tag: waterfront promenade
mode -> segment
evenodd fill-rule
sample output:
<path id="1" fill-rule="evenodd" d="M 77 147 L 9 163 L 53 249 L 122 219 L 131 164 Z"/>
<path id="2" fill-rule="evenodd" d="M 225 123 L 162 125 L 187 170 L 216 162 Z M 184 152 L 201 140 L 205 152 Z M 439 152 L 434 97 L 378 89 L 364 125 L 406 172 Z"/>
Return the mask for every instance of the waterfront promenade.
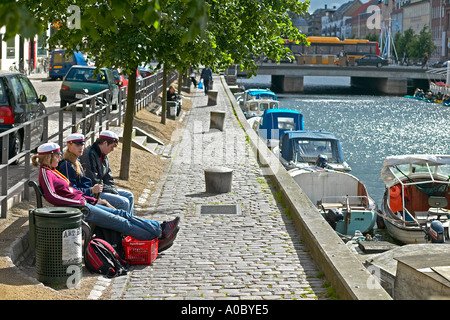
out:
<path id="1" fill-rule="evenodd" d="M 277 201 L 276 191 L 272 188 L 269 177 L 264 176 L 244 132 L 235 115 L 229 99 L 218 76 L 214 76 L 214 90 L 218 90 L 217 105 L 207 106 L 208 98 L 201 89 L 192 89 L 193 108 L 184 118 L 184 128 L 174 135 L 170 154 L 171 162 L 159 186 L 159 191 L 152 195 L 152 206 L 144 216 L 159 221 L 181 216 L 180 231 L 172 248 L 160 254 L 151 266 L 133 266 L 127 275 L 111 280 L 99 297 L 91 298 L 120 300 L 151 299 L 155 300 L 166 299 L 176 300 L 229 299 L 237 300 L 252 299 L 288 300 L 299 299 L 327 299 L 323 275 L 315 264 L 294 225 L 293 221 L 285 212 L 283 205 Z M 205 190 L 204 169 L 221 165 L 233 169 L 232 192 L 220 194 L 208 194 Z M 226 111 L 224 131 L 209 129 L 210 111 Z M 225 204 L 238 206 L 237 213 L 221 213 L 213 208 Z"/>

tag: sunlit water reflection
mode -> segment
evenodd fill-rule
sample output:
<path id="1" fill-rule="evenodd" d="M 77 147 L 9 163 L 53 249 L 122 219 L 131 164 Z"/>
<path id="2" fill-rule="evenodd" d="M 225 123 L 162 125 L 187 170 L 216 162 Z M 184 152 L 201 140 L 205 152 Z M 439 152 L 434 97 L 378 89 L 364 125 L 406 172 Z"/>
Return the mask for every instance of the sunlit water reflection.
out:
<path id="1" fill-rule="evenodd" d="M 279 94 L 280 108 L 297 109 L 303 114 L 305 129 L 324 130 L 333 133 L 341 142 L 345 158 L 352 168 L 352 174 L 359 178 L 366 186 L 373 199 L 380 205 L 384 189 L 384 184 L 380 178 L 380 174 L 384 158 L 389 155 L 412 154 L 450 154 L 450 130 L 449 121 L 450 107 L 418 101 L 402 97 L 381 96 L 362 94 L 349 87 L 350 83 L 349 78 L 324 78 L 304 77 L 305 93 L 293 95 L 289 94 Z M 270 87 L 270 77 L 257 77 L 258 81 L 254 79 L 238 81 L 248 88 L 256 86 L 263 87 Z"/>

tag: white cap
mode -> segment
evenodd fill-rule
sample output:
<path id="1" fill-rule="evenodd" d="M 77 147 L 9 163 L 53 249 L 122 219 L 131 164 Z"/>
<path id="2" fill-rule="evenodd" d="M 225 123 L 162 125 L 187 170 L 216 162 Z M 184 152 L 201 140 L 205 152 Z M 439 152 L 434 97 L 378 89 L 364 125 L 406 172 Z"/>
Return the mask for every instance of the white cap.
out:
<path id="1" fill-rule="evenodd" d="M 112 132 L 114 131 L 105 130 L 100 133 L 99 138 L 101 138 L 116 141 L 114 142 L 119 142 L 119 138 L 116 133 Z"/>
<path id="2" fill-rule="evenodd" d="M 45 143 L 39 146 L 37 150 L 39 155 L 44 155 L 49 154 L 56 153 L 60 152 L 60 147 L 59 145 L 55 143 L 49 142 L 50 143 Z"/>
<path id="3" fill-rule="evenodd" d="M 85 139 L 83 134 L 77 133 L 71 133 L 67 138 L 67 143 L 73 143 L 80 144 L 84 145 L 85 143 Z"/>

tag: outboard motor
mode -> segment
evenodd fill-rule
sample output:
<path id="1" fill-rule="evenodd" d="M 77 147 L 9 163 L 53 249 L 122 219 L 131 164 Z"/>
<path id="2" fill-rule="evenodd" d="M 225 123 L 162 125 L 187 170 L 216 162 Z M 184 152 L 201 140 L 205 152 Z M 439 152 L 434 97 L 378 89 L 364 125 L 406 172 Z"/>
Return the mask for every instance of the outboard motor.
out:
<path id="1" fill-rule="evenodd" d="M 337 222 L 342 221 L 343 221 L 344 217 L 343 215 L 338 209 L 332 208 L 333 209 L 329 209 L 325 217 L 326 220 L 335 231 L 336 227 Z"/>
<path id="2" fill-rule="evenodd" d="M 439 221 L 435 220 L 431 222 L 430 228 L 426 232 L 428 240 L 432 242 L 433 243 L 443 243 L 445 242 L 444 229 L 442 223 Z"/>
<path id="3" fill-rule="evenodd" d="M 320 154 L 316 160 L 315 165 L 318 167 L 322 168 L 326 168 L 328 165 L 328 157 L 326 155 Z"/>

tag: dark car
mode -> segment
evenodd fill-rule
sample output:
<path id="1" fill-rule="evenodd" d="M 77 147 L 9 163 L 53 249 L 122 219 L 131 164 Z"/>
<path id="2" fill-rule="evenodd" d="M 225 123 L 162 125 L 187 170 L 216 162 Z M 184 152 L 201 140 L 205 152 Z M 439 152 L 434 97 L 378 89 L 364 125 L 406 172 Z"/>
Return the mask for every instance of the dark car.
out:
<path id="1" fill-rule="evenodd" d="M 368 54 L 370 55 L 365 55 L 360 58 L 356 59 L 355 60 L 355 66 L 374 66 L 379 67 L 388 65 L 388 60 L 374 54 Z"/>
<path id="2" fill-rule="evenodd" d="M 0 71 L 0 132 L 4 132 L 23 123 L 37 118 L 45 114 L 46 110 L 43 104 L 47 99 L 45 95 L 38 96 L 34 87 L 30 81 L 26 76 L 19 73 L 4 72 Z M 21 129 L 10 135 L 9 148 L 9 158 L 13 157 L 22 151 L 24 136 L 24 130 Z M 31 128 L 31 144 L 32 148 L 37 147 L 41 140 L 43 132 L 43 121 L 35 121 Z M 0 147 L 2 142 L 0 138 Z"/>
<path id="3" fill-rule="evenodd" d="M 85 96 L 86 88 L 90 96 L 106 89 L 110 89 L 110 94 L 111 104 L 114 106 L 118 104 L 118 96 L 119 88 L 110 69 L 106 68 L 101 68 L 99 73 L 95 73 L 96 67 L 92 66 L 73 66 L 68 72 L 61 85 L 60 94 L 60 104 L 61 108 L 66 106 L 68 103 L 72 103 L 84 98 Z"/>

